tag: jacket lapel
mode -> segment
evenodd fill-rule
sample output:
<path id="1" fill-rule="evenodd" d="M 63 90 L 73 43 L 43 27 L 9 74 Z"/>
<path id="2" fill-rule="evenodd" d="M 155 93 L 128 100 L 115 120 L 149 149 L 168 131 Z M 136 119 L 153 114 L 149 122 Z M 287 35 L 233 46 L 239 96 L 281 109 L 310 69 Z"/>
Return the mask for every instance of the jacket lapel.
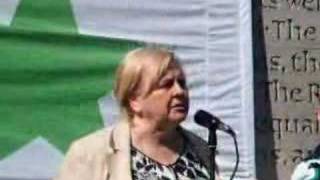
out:
<path id="1" fill-rule="evenodd" d="M 216 174 L 213 170 L 214 169 L 210 160 L 211 160 L 211 154 L 210 150 L 207 145 L 207 144 L 204 140 L 192 133 L 185 129 L 181 128 L 182 132 L 187 138 L 189 142 L 191 145 L 191 147 L 198 156 L 203 164 L 208 168 L 211 177 L 212 176 Z M 216 173 L 217 172 L 218 172 L 217 166 L 215 166 Z M 217 176 L 216 179 L 218 179 Z"/>
<path id="2" fill-rule="evenodd" d="M 110 146 L 113 150 L 113 152 L 114 152 L 110 158 L 109 165 L 110 169 L 109 174 L 110 180 L 132 180 L 131 169 L 130 147 L 130 132 L 129 123 L 125 120 L 121 120 L 121 122 L 115 126 L 111 134 L 110 141 Z"/>

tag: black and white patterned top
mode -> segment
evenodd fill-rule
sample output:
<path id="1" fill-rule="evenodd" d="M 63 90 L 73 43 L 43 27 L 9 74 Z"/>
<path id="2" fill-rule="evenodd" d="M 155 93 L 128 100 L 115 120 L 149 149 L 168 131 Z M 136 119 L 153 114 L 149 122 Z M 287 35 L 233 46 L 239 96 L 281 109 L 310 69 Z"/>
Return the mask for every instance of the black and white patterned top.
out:
<path id="1" fill-rule="evenodd" d="M 189 179 L 196 180 L 209 180 L 210 178 L 209 172 L 206 167 L 202 164 L 187 142 L 183 151 L 178 158 L 175 163 L 168 165 L 164 165 L 152 159 L 141 152 L 132 146 L 131 147 L 131 158 L 132 156 L 131 164 L 131 168 L 133 180 L 191 180 Z"/>

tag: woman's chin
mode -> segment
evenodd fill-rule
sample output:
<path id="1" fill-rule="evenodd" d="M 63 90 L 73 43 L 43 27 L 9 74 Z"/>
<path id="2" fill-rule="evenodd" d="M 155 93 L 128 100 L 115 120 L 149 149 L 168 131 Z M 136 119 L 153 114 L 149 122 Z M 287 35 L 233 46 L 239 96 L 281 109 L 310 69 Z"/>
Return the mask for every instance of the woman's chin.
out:
<path id="1" fill-rule="evenodd" d="M 179 113 L 175 113 L 170 116 L 169 119 L 171 122 L 175 122 L 179 124 L 179 123 L 183 122 L 186 118 L 187 117 L 187 113 L 181 113 L 183 112 Z"/>

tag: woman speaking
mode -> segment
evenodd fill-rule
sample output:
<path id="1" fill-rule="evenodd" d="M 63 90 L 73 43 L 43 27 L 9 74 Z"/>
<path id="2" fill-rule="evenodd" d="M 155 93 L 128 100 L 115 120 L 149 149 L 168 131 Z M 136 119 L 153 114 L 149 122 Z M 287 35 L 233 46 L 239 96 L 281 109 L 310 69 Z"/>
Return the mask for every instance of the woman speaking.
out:
<path id="1" fill-rule="evenodd" d="M 188 131 L 178 125 L 187 117 L 189 106 L 189 99 L 185 76 L 181 66 L 172 52 L 166 50 L 154 48 L 141 48 L 132 51 L 127 54 L 118 68 L 114 89 L 115 96 L 121 109 L 121 118 L 117 124 L 111 127 L 95 132 L 72 143 L 58 176 L 55 180 L 179 180 L 192 179 L 207 180 L 212 179 L 215 174 L 212 170 L 210 159 L 210 151 L 205 141 Z"/>

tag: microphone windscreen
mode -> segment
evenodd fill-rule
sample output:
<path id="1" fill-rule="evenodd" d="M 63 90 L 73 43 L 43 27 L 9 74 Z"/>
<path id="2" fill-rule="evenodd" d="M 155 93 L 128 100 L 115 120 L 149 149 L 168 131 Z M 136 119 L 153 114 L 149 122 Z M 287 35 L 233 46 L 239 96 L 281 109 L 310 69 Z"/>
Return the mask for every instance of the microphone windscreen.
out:
<path id="1" fill-rule="evenodd" d="M 207 112 L 202 110 L 198 110 L 195 114 L 194 118 L 196 123 L 202 126 L 209 128 L 213 125 L 212 120 L 215 118 L 212 115 Z"/>

